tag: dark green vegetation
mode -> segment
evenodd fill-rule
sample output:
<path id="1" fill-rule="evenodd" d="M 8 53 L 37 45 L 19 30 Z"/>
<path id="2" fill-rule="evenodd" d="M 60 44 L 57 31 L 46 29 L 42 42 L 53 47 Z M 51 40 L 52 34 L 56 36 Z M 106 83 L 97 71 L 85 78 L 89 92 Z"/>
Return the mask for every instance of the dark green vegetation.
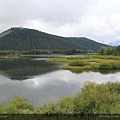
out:
<path id="1" fill-rule="evenodd" d="M 120 56 L 120 45 L 116 47 L 101 47 L 99 53 L 102 55 L 111 55 Z"/>
<path id="2" fill-rule="evenodd" d="M 4 103 L 0 105 L 0 113 L 3 114 L 43 114 L 120 114 L 120 83 L 116 82 L 113 83 L 109 82 L 105 84 L 97 84 L 93 82 L 88 82 L 84 83 L 82 90 L 74 96 L 72 97 L 66 97 L 60 98 L 62 99 L 55 103 L 53 102 L 49 102 L 48 104 L 44 104 L 43 107 L 39 108 L 40 107 L 36 108 L 35 109 L 33 105 L 29 103 L 29 101 L 25 99 L 18 96 L 15 96 L 15 99 L 8 104 Z"/>
<path id="3" fill-rule="evenodd" d="M 72 70 L 70 71 L 74 72 L 79 73 L 79 72 L 92 70 L 92 71 L 101 70 L 99 71 L 106 70 L 119 70 L 120 68 L 120 57 L 118 56 L 108 56 L 92 55 L 94 56 L 88 55 L 87 56 L 85 55 L 83 56 L 69 57 L 55 58 L 47 60 L 49 62 L 67 62 L 68 64 L 68 66 L 63 66 L 62 69 Z"/>
<path id="4" fill-rule="evenodd" d="M 107 46 L 104 44 L 102 44 L 86 38 L 82 37 L 79 38 L 71 37 L 70 38 L 57 36 L 49 34 L 32 29 L 22 28 L 12 28 L 10 29 L 9 29 L 0 34 L 0 50 L 14 50 L 18 52 L 22 50 L 22 51 L 26 52 L 41 53 L 46 51 L 49 53 L 50 52 L 58 52 L 58 53 L 62 51 L 63 52 L 71 52 L 69 53 L 76 51 L 74 52 L 79 52 L 79 50 L 86 50 L 98 51 L 101 47 L 102 46 Z M 68 50 L 69 51 L 64 51 L 64 50 Z M 48 50 L 50 51 L 48 52 L 47 50 Z M 80 51 L 82 52 L 84 51 Z"/>

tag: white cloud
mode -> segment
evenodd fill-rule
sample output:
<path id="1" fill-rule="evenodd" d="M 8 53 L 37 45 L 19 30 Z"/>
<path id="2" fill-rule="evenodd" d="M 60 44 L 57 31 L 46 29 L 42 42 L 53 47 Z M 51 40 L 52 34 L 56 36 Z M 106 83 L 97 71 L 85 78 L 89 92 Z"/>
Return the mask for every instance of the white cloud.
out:
<path id="1" fill-rule="evenodd" d="M 116 40 L 120 40 L 120 36 L 118 36 L 117 35 Z"/>
<path id="2" fill-rule="evenodd" d="M 120 14 L 115 14 L 111 16 L 111 20 L 110 21 L 114 28 L 114 29 L 116 32 L 120 32 Z"/>
<path id="3" fill-rule="evenodd" d="M 109 21 L 106 16 L 102 16 L 98 17 L 96 16 L 94 16 L 90 18 L 90 20 L 91 26 L 89 27 L 91 27 L 94 34 L 94 36 L 102 37 L 103 36 L 110 36 L 115 35 L 115 33 L 111 28 L 109 22 Z"/>
<path id="4" fill-rule="evenodd" d="M 120 24 L 120 14 L 115 14 L 111 16 L 111 18 L 110 22 L 115 26 Z"/>

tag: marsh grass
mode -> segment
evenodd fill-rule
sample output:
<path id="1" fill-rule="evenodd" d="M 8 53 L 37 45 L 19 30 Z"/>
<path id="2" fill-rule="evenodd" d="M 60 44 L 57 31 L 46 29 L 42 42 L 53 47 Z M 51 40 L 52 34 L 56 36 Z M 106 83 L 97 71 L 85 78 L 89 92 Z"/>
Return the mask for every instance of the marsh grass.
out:
<path id="1" fill-rule="evenodd" d="M 67 62 L 68 64 L 68 66 L 63 66 L 62 69 L 70 70 L 70 71 L 78 73 L 78 71 L 82 72 L 80 71 L 93 70 L 113 70 L 120 69 L 120 56 L 109 56 L 93 55 L 94 56 L 90 55 L 83 55 L 83 56 L 67 57 L 55 58 L 47 60 L 49 62 Z M 92 61 L 95 64 L 91 64 Z"/>
<path id="2" fill-rule="evenodd" d="M 104 70 L 111 69 L 120 69 L 120 62 L 113 62 L 111 63 L 102 63 L 99 65 L 99 69 L 106 69 Z"/>
<path id="3" fill-rule="evenodd" d="M 73 61 L 69 63 L 69 66 L 85 66 L 87 64 L 85 62 L 81 61 Z"/>
<path id="4" fill-rule="evenodd" d="M 23 56 L 19 54 L 8 54 L 10 55 L 0 56 L 0 59 L 17 59 Z"/>

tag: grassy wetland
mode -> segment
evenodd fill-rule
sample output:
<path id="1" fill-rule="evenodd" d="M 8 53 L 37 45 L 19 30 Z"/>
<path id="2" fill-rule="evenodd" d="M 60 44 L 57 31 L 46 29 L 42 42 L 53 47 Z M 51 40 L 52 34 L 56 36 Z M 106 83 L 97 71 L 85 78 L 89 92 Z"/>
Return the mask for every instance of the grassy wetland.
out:
<path id="1" fill-rule="evenodd" d="M 46 61 L 51 62 L 65 62 L 69 64 L 67 66 L 63 66 L 62 69 L 69 70 L 73 72 L 78 72 L 78 73 L 82 71 L 90 71 L 90 70 L 94 71 L 97 70 L 95 71 L 100 70 L 119 70 L 120 68 L 120 57 L 118 56 L 107 56 L 93 55 L 95 56 L 89 55 L 82 55 L 84 56 L 79 56 L 67 57 L 55 58 L 49 59 Z"/>

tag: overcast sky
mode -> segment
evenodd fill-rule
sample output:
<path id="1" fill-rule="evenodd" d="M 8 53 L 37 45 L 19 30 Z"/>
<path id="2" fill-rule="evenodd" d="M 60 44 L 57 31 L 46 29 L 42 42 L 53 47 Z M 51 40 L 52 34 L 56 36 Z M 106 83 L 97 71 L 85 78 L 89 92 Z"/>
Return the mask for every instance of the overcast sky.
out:
<path id="1" fill-rule="evenodd" d="M 0 0 L 0 32 L 1 32 L 11 27 L 23 27 L 32 28 L 45 32 L 50 33 L 61 36 L 70 37 L 85 37 L 101 42 L 108 44 L 115 44 L 120 45 L 120 0 Z"/>

